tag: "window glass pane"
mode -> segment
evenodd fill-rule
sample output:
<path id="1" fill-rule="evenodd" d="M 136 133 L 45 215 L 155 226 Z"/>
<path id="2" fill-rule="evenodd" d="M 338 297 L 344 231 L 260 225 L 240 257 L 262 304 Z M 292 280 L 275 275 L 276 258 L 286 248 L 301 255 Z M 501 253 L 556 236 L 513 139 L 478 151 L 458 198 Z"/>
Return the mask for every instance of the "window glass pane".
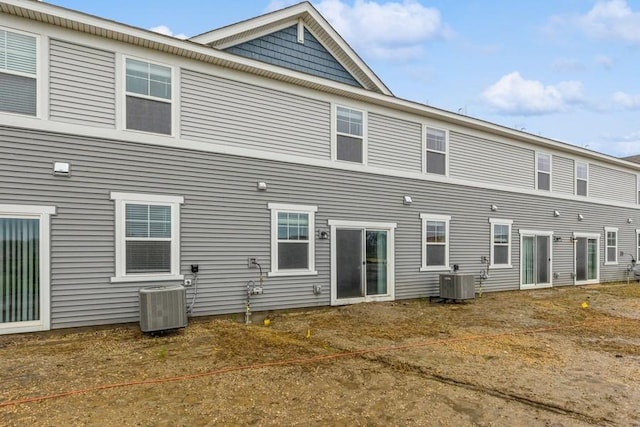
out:
<path id="1" fill-rule="evenodd" d="M 36 74 L 36 38 L 31 36 L 0 30 L 0 69 L 34 75 Z"/>
<path id="2" fill-rule="evenodd" d="M 148 79 L 132 76 L 126 75 L 126 83 L 127 91 L 135 93 L 144 95 L 148 95 Z"/>
<path id="3" fill-rule="evenodd" d="M 582 180 L 578 179 L 577 182 L 577 186 L 576 191 L 577 189 L 577 195 L 586 196 L 587 196 L 587 181 Z"/>
<path id="4" fill-rule="evenodd" d="M 149 205 L 133 204 L 126 204 L 126 215 L 125 219 L 126 237 L 149 237 Z"/>
<path id="5" fill-rule="evenodd" d="M 584 180 L 587 180 L 588 175 L 588 171 L 587 164 L 583 163 L 577 163 L 576 166 L 576 178 Z"/>
<path id="6" fill-rule="evenodd" d="M 285 212 L 278 212 L 278 240 L 308 240 L 309 234 L 308 227 L 309 229 L 309 215 L 305 213 Z"/>
<path id="7" fill-rule="evenodd" d="M 607 245 L 610 246 L 616 246 L 617 234 L 616 232 L 607 232 Z"/>
<path id="8" fill-rule="evenodd" d="M 442 175 L 446 175 L 446 154 L 428 151 L 427 154 L 427 173 L 433 173 Z"/>
<path id="9" fill-rule="evenodd" d="M 442 130 L 427 128 L 427 150 L 434 150 L 444 152 L 446 151 L 446 132 Z"/>
<path id="10" fill-rule="evenodd" d="M 308 269 L 308 261 L 309 243 L 278 242 L 278 270 L 293 269 Z"/>
<path id="11" fill-rule="evenodd" d="M 508 264 L 508 254 L 509 256 L 508 249 L 509 249 L 507 245 L 496 245 L 494 248 L 494 264 Z"/>
<path id="12" fill-rule="evenodd" d="M 363 114 L 362 112 L 341 107 L 337 107 L 337 132 L 361 137 L 363 134 Z"/>
<path id="13" fill-rule="evenodd" d="M 171 241 L 126 241 L 126 273 L 170 272 L 171 262 Z"/>
<path id="14" fill-rule="evenodd" d="M 131 129 L 163 134 L 171 135 L 171 104 L 169 103 L 140 98 L 132 96 L 126 96 L 126 123 L 127 129 Z"/>
<path id="15" fill-rule="evenodd" d="M 494 243 L 501 243 L 505 244 L 509 243 L 509 226 L 507 225 L 499 224 L 495 224 L 494 227 Z"/>
<path id="16" fill-rule="evenodd" d="M 37 111 L 37 80 L 33 78 L 9 74 L 0 73 L 0 111 L 35 116 Z"/>
<path id="17" fill-rule="evenodd" d="M 427 226 L 426 235 L 427 243 L 446 243 L 446 223 L 442 221 L 427 221 Z"/>
<path id="18" fill-rule="evenodd" d="M 546 172 L 550 172 L 550 155 L 546 154 L 538 154 L 537 163 L 537 167 L 538 171 Z"/>
<path id="19" fill-rule="evenodd" d="M 607 261 L 610 262 L 614 262 L 617 260 L 616 257 L 616 248 L 614 247 L 608 247 L 607 250 Z"/>
<path id="20" fill-rule="evenodd" d="M 358 138 L 345 136 L 341 135 L 337 135 L 337 159 L 340 160 L 362 163 L 363 159 L 362 150 L 362 139 Z"/>
<path id="21" fill-rule="evenodd" d="M 550 190 L 550 175 L 547 173 L 542 172 L 538 172 L 538 189 L 543 190 Z"/>
<path id="22" fill-rule="evenodd" d="M 446 248 L 445 245 L 427 245 L 426 252 L 426 266 L 444 266 L 445 262 L 445 252 Z"/>
<path id="23" fill-rule="evenodd" d="M 171 206 L 159 206 L 151 205 L 149 209 L 150 215 L 150 225 L 149 227 L 150 231 L 149 235 L 153 238 L 171 238 Z"/>

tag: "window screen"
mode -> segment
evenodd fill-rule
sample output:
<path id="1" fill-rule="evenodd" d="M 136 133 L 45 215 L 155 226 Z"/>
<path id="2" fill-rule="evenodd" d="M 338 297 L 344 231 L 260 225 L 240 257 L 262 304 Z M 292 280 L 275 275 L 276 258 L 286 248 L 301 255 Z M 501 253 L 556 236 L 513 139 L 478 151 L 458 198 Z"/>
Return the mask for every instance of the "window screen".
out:
<path id="1" fill-rule="evenodd" d="M 36 77 L 37 67 L 37 43 L 35 37 L 23 34 L 0 30 L 0 111 L 36 116 L 37 99 L 37 81 Z"/>

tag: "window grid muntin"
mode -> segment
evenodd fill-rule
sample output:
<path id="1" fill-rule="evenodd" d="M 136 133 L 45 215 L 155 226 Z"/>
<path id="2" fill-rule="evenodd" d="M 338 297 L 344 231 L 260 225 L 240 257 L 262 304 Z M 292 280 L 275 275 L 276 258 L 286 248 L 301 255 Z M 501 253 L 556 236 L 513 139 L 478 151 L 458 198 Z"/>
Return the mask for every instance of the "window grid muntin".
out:
<path id="1" fill-rule="evenodd" d="M 172 71 L 170 67 L 131 58 L 126 58 L 125 63 L 125 79 L 126 93 L 135 96 L 144 97 L 165 102 L 172 102 Z"/>
<path id="2" fill-rule="evenodd" d="M 35 78 L 37 77 L 37 38 L 34 36 L 12 31 L 0 29 L 0 72 Z"/>
<path id="3" fill-rule="evenodd" d="M 363 111 L 352 109 L 351 108 L 336 106 L 336 130 L 337 134 L 342 135 L 349 136 L 362 139 L 364 132 L 364 115 Z"/>

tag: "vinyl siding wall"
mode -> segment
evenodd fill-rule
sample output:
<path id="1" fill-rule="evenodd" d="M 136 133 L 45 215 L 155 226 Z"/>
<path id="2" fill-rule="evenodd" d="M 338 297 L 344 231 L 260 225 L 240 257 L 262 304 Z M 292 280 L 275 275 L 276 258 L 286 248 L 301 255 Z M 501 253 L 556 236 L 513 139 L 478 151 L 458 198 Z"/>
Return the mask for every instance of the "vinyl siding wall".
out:
<path id="1" fill-rule="evenodd" d="M 422 167 L 422 127 L 419 123 L 411 122 L 373 113 L 369 113 L 368 118 L 368 165 L 421 173 Z"/>
<path id="2" fill-rule="evenodd" d="M 588 196 L 628 203 L 636 204 L 636 174 L 622 171 L 593 164 L 589 164 L 589 180 L 588 185 L 589 191 Z"/>
<path id="3" fill-rule="evenodd" d="M 534 150 L 506 144 L 491 140 L 457 132 L 449 132 L 449 171 L 451 177 L 479 183 L 506 184 L 516 188 L 531 189 L 535 188 L 535 154 Z"/>
<path id="4" fill-rule="evenodd" d="M 270 202 L 318 206 L 315 231 L 328 230 L 327 219 L 396 222 L 395 270 L 397 299 L 437 295 L 438 272 L 421 272 L 421 213 L 451 215 L 450 264 L 459 264 L 463 273 L 478 275 L 482 267 L 481 256 L 489 256 L 489 217 L 512 219 L 512 269 L 491 271 L 483 291 L 519 289 L 519 229 L 551 230 L 564 240 L 553 244 L 554 271 L 560 275 L 553 285 L 572 285 L 573 257 L 572 231 L 604 233 L 604 226 L 619 227 L 620 250 L 635 253 L 635 228 L 640 218 L 636 210 L 480 189 L 454 185 L 229 156 L 180 149 L 12 129 L 0 127 L 0 155 L 13 161 L 0 171 L 0 197 L 3 203 L 56 205 L 59 211 L 52 219 L 51 280 L 52 324 L 54 328 L 138 320 L 138 289 L 155 283 L 109 283 L 114 273 L 114 206 L 108 195 L 113 191 L 185 196 L 181 211 L 181 268 L 188 275 L 190 264 L 200 264 L 199 290 L 194 316 L 243 312 L 247 280 L 257 280 L 258 270 L 247 268 L 246 257 L 256 256 L 266 272 L 270 269 Z M 265 293 L 252 299 L 252 309 L 259 310 L 330 305 L 330 240 L 315 240 L 317 276 L 267 277 L 264 284 Z M 625 264 L 604 267 L 604 238 L 601 238 L 601 280 L 623 279 Z M 51 175 L 51 159 L 63 157 L 73 165 L 70 179 Z M 269 184 L 268 192 L 259 192 L 254 188 L 257 176 Z M 402 194 L 414 195 L 412 206 L 402 206 Z M 323 284 L 323 294 L 313 295 L 312 284 Z M 499 212 L 490 212 L 490 203 L 499 205 Z M 561 217 L 553 218 L 552 209 L 560 210 Z M 578 211 L 586 218 L 577 222 Z M 633 225 L 626 222 L 627 216 L 634 219 Z"/>
<path id="5" fill-rule="evenodd" d="M 181 125 L 182 137 L 195 140 L 255 149 L 298 155 L 312 158 L 331 159 L 330 145 L 331 109 L 328 103 L 217 77 L 188 70 L 181 70 Z"/>
<path id="6" fill-rule="evenodd" d="M 555 193 L 570 194 L 574 194 L 574 176 L 575 164 L 573 160 L 559 155 L 552 155 L 552 177 L 551 175 L 552 182 L 552 191 Z"/>
<path id="7" fill-rule="evenodd" d="M 50 118 L 53 120 L 115 128 L 115 53 L 54 39 L 50 39 Z"/>

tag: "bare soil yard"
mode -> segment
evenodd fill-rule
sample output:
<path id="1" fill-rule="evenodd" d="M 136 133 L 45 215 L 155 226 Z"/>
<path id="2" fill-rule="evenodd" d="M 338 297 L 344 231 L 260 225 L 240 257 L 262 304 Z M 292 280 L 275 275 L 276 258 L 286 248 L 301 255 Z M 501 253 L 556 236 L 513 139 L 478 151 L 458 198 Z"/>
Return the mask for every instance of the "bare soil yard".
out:
<path id="1" fill-rule="evenodd" d="M 603 425 L 640 426 L 640 284 L 611 284 L 569 288 L 487 294 L 471 302 L 450 305 L 422 300 L 357 305 L 268 315 L 271 324 L 265 327 L 260 316 L 254 314 L 254 324 L 246 326 L 235 318 L 193 319 L 187 329 L 157 337 L 142 335 L 137 325 L 77 329 L 25 335 L 0 336 L 0 426 L 56 426 L 79 425 L 108 426 L 306 425 L 564 426 Z"/>

